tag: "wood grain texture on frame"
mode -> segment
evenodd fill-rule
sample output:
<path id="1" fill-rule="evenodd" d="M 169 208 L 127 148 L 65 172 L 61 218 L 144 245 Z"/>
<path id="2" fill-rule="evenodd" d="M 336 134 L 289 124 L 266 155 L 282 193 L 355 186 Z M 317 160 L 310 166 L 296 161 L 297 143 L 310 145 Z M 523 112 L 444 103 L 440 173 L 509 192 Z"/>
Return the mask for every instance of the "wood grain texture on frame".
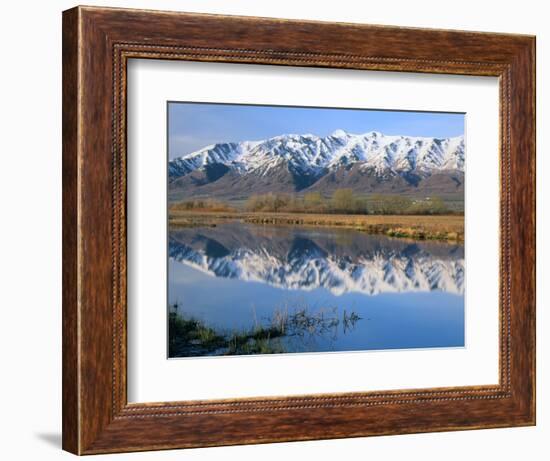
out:
<path id="1" fill-rule="evenodd" d="M 535 423 L 535 39 L 527 36 L 344 24 L 86 7 L 79 7 L 63 12 L 63 448 L 81 454 L 316 439 L 529 425 Z M 499 385 L 486 386 L 227 400 L 127 404 L 126 390 L 126 62 L 132 58 L 163 59 L 437 73 L 498 76 L 500 82 L 501 238 Z"/>

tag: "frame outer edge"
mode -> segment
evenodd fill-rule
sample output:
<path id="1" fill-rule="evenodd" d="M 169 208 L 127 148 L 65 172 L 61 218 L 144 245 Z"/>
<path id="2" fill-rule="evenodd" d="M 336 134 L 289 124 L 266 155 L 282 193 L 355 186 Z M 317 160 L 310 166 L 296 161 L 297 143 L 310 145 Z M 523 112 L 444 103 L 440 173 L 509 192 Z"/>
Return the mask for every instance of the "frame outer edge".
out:
<path id="1" fill-rule="evenodd" d="M 510 294 L 511 310 L 509 322 L 514 333 L 512 338 L 510 364 L 512 371 L 511 389 L 514 403 L 514 425 L 532 426 L 536 424 L 536 347 L 535 343 L 536 325 L 535 321 L 536 301 L 536 255 L 536 191 L 535 176 L 536 172 L 535 107 L 535 37 L 528 37 L 510 63 L 511 118 L 510 125 L 510 188 L 510 218 L 512 223 L 510 241 Z"/>
<path id="2" fill-rule="evenodd" d="M 62 267 L 62 399 L 62 449 L 75 454 L 80 454 L 80 370 L 78 326 L 79 294 L 79 253 L 78 249 L 79 193 L 79 110 L 80 100 L 79 75 L 80 9 L 75 8 L 62 12 Z"/>
<path id="3" fill-rule="evenodd" d="M 524 397 L 508 401 L 509 420 L 500 413 L 499 418 L 489 421 L 478 418 L 477 422 L 458 419 L 439 428 L 418 423 L 413 426 L 367 430 L 363 428 L 368 411 L 356 412 L 354 421 L 345 420 L 346 432 L 332 431 L 317 426 L 311 420 L 313 413 L 321 417 L 320 421 L 344 421 L 341 410 L 303 408 L 295 414 L 286 413 L 287 426 L 274 435 L 272 423 L 282 421 L 267 410 L 264 423 L 272 435 L 244 433 L 237 428 L 239 420 L 248 430 L 262 420 L 250 415 L 200 415 L 189 418 L 174 413 L 173 424 L 164 424 L 166 443 L 157 443 L 158 431 L 149 442 L 141 439 L 161 424 L 160 414 L 146 419 L 141 415 L 131 420 L 120 417 L 116 403 L 106 391 L 106 383 L 112 379 L 106 372 L 106 356 L 116 345 L 107 341 L 114 326 L 108 323 L 107 278 L 112 272 L 101 257 L 107 250 L 103 244 L 109 236 L 107 229 L 110 219 L 98 203 L 111 198 L 106 189 L 115 180 L 106 169 L 107 144 L 102 134 L 96 142 L 88 136 L 101 128 L 106 131 L 108 110 L 105 104 L 107 96 L 111 97 L 111 90 L 101 71 L 112 67 L 111 56 L 107 55 L 122 33 L 131 31 L 120 24 L 132 22 L 127 19 L 130 10 L 77 7 L 63 12 L 63 449 L 76 454 L 84 454 L 299 440 L 305 440 L 372 435 L 528 425 L 534 423 L 534 307 L 529 301 L 535 301 L 533 292 L 521 303 L 520 310 L 524 310 L 515 326 L 521 328 L 520 336 L 528 341 L 514 365 L 523 385 L 516 390 L 531 389 Z M 534 212 L 534 134 L 534 81 L 527 77 L 522 92 L 526 103 L 533 103 L 525 112 L 527 130 L 521 142 L 527 158 L 520 161 L 523 166 L 528 165 L 521 180 L 527 191 L 523 197 L 522 212 L 526 214 Z M 534 67 L 534 40 L 504 35 L 497 37 L 511 45 L 498 59 L 517 62 L 518 53 L 523 54 L 523 70 L 532 71 Z M 475 416 L 489 408 L 492 401 L 481 398 L 477 403 L 463 401 Z M 232 41 L 240 43 L 239 28 L 244 20 L 227 16 L 229 31 L 236 34 Z M 428 406 L 443 412 L 461 399 L 450 398 L 446 405 L 424 400 Z M 296 425 L 296 417 L 310 426 L 299 434 L 288 432 L 288 427 Z M 525 246 L 534 251 L 534 229 L 527 229 Z M 196 437 L 172 441 L 172 437 L 194 428 Z M 534 266 L 524 274 L 529 287 L 534 287 Z M 211 432 L 213 418 L 223 426 L 221 433 Z M 138 33 L 149 33 L 151 28 L 142 21 Z M 193 24 L 198 15 L 177 15 Z M 493 43 L 496 37 L 487 35 L 490 45 L 503 47 L 504 43 Z M 330 27 L 330 23 L 315 25 L 307 22 L 307 28 Z M 289 26 L 306 24 L 299 21 L 285 21 Z M 436 33 L 458 39 L 451 31 Z M 402 411 L 413 412 L 413 408 L 405 404 Z M 200 36 L 191 41 L 200 45 L 203 40 Z M 455 40 L 449 39 L 447 45 L 457 47 Z M 98 108 L 94 98 L 98 98 L 104 106 Z M 527 218 L 529 225 L 534 224 L 534 215 Z M 526 259 L 530 263 L 534 257 L 530 252 Z M 92 81 L 99 88 L 89 89 Z M 161 37 L 159 42 L 166 45 L 165 37 Z M 273 53 L 264 47 L 259 51 Z M 525 376 L 526 366 L 531 376 Z M 176 35 L 174 41 L 183 40 Z M 513 136 L 512 146 L 517 146 Z M 99 253 L 95 246 L 101 244 Z"/>
<path id="4" fill-rule="evenodd" d="M 533 228 L 532 232 L 533 246 L 531 278 L 533 286 L 532 293 L 533 298 L 531 308 L 530 322 L 531 350 L 530 375 L 532 390 L 531 389 L 530 416 L 529 421 L 530 425 L 537 426 L 537 364 L 536 345 L 537 341 L 536 328 L 537 296 L 536 285 L 537 281 L 536 274 L 537 270 L 536 251 L 537 217 L 536 213 L 537 209 L 536 202 L 536 155 L 537 151 L 536 146 L 536 69 L 537 65 L 536 52 L 537 43 L 536 36 L 532 36 L 528 46 L 529 72 L 531 73 L 529 98 L 529 104 L 531 128 L 528 139 L 528 144 L 530 152 L 530 160 L 529 183 L 531 186 L 531 196 L 530 211 Z"/>
<path id="5" fill-rule="evenodd" d="M 536 121 L 537 115 L 536 107 L 537 93 L 536 75 L 537 59 L 537 41 L 536 36 L 533 36 L 530 50 L 530 54 L 532 61 L 532 77 L 531 81 L 532 89 L 532 99 L 531 104 L 533 129 L 532 127 L 531 145 L 533 160 L 533 168 L 531 181 L 533 185 L 533 202 L 531 212 L 533 216 L 534 226 L 534 241 L 536 245 L 536 236 L 537 230 L 536 221 L 537 217 L 536 180 L 536 167 L 537 139 L 536 135 L 537 129 Z M 532 424 L 536 427 L 537 421 L 537 356 L 536 351 L 537 339 L 536 328 L 537 296 L 536 285 L 537 281 L 536 274 L 537 270 L 536 261 L 536 247 L 535 245 L 534 263 L 532 276 L 534 284 L 534 315 L 532 329 L 532 338 L 534 351 L 532 359 L 532 370 L 533 391 L 531 407 L 532 407 Z"/>

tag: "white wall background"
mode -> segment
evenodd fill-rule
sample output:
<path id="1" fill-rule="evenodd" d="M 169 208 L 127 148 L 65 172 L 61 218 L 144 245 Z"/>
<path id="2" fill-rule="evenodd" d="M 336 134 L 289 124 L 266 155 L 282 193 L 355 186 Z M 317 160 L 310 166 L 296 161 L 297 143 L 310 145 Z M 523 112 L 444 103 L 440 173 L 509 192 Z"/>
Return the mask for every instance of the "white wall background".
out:
<path id="1" fill-rule="evenodd" d="M 1 439 L 0 451 L 2 459 L 68 459 L 72 456 L 61 451 L 61 48 L 61 11 L 77 4 L 70 1 L 59 0 L 44 2 L 4 2 L 0 19 L 2 58 L 0 78 L 0 173 L 1 236 L 0 241 L 0 348 L 2 360 L 0 427 Z M 336 21 L 537 34 L 538 130 L 538 341 L 538 425 L 532 428 L 504 429 L 370 438 L 117 455 L 116 459 L 155 460 L 202 460 L 313 459 L 317 460 L 356 459 L 462 460 L 484 456 L 503 461 L 520 459 L 547 460 L 550 443 L 550 365 L 550 318 L 547 314 L 550 290 L 544 282 L 550 268 L 550 250 L 542 236 L 550 232 L 550 220 L 543 211 L 550 199 L 550 179 L 543 184 L 543 177 L 550 175 L 550 162 L 543 155 L 550 147 L 550 136 L 542 128 L 550 125 L 550 95 L 543 82 L 550 80 L 550 33 L 545 3 L 537 0 L 495 1 L 463 0 L 459 2 L 391 0 L 372 2 L 352 0 L 325 1 L 273 0 L 269 1 L 247 0 L 115 1 L 98 2 L 89 0 L 87 4 Z"/>

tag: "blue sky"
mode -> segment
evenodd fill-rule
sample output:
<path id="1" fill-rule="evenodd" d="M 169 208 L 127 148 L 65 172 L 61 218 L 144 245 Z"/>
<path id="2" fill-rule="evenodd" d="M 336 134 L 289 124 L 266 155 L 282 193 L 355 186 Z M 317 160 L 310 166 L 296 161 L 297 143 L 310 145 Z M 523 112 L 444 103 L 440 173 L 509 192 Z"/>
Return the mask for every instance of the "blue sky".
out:
<path id="1" fill-rule="evenodd" d="M 343 129 L 351 133 L 365 133 L 371 131 L 378 131 L 388 135 L 397 135 L 443 137 L 457 136 L 464 133 L 464 114 L 450 113 L 366 110 L 269 106 L 169 102 L 168 107 L 168 140 L 169 158 L 179 157 L 213 143 L 263 139 L 287 133 L 303 134 L 309 133 L 325 137 L 337 129 Z"/>

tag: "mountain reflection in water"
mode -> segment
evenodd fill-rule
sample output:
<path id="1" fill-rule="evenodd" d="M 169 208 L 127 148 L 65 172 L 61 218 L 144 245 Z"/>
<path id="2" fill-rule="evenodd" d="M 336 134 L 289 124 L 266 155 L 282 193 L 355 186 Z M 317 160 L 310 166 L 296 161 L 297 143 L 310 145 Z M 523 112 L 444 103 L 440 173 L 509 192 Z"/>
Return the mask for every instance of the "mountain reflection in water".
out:
<path id="1" fill-rule="evenodd" d="M 464 346 L 464 246 L 457 244 L 393 239 L 346 229 L 263 226 L 233 222 L 216 226 L 169 229 L 169 253 L 170 357 L 291 352 L 313 352 L 431 347 Z"/>
<path id="2" fill-rule="evenodd" d="M 265 283 L 281 288 L 307 290 L 324 288 L 337 295 L 349 292 L 357 292 L 372 295 L 386 292 L 437 291 L 462 294 L 464 290 L 464 251 L 462 245 L 416 242 L 371 235 L 353 231 L 325 229 L 319 230 L 267 227 L 233 223 L 217 227 L 183 229 L 170 233 L 169 248 L 169 258 L 218 277 Z"/>

